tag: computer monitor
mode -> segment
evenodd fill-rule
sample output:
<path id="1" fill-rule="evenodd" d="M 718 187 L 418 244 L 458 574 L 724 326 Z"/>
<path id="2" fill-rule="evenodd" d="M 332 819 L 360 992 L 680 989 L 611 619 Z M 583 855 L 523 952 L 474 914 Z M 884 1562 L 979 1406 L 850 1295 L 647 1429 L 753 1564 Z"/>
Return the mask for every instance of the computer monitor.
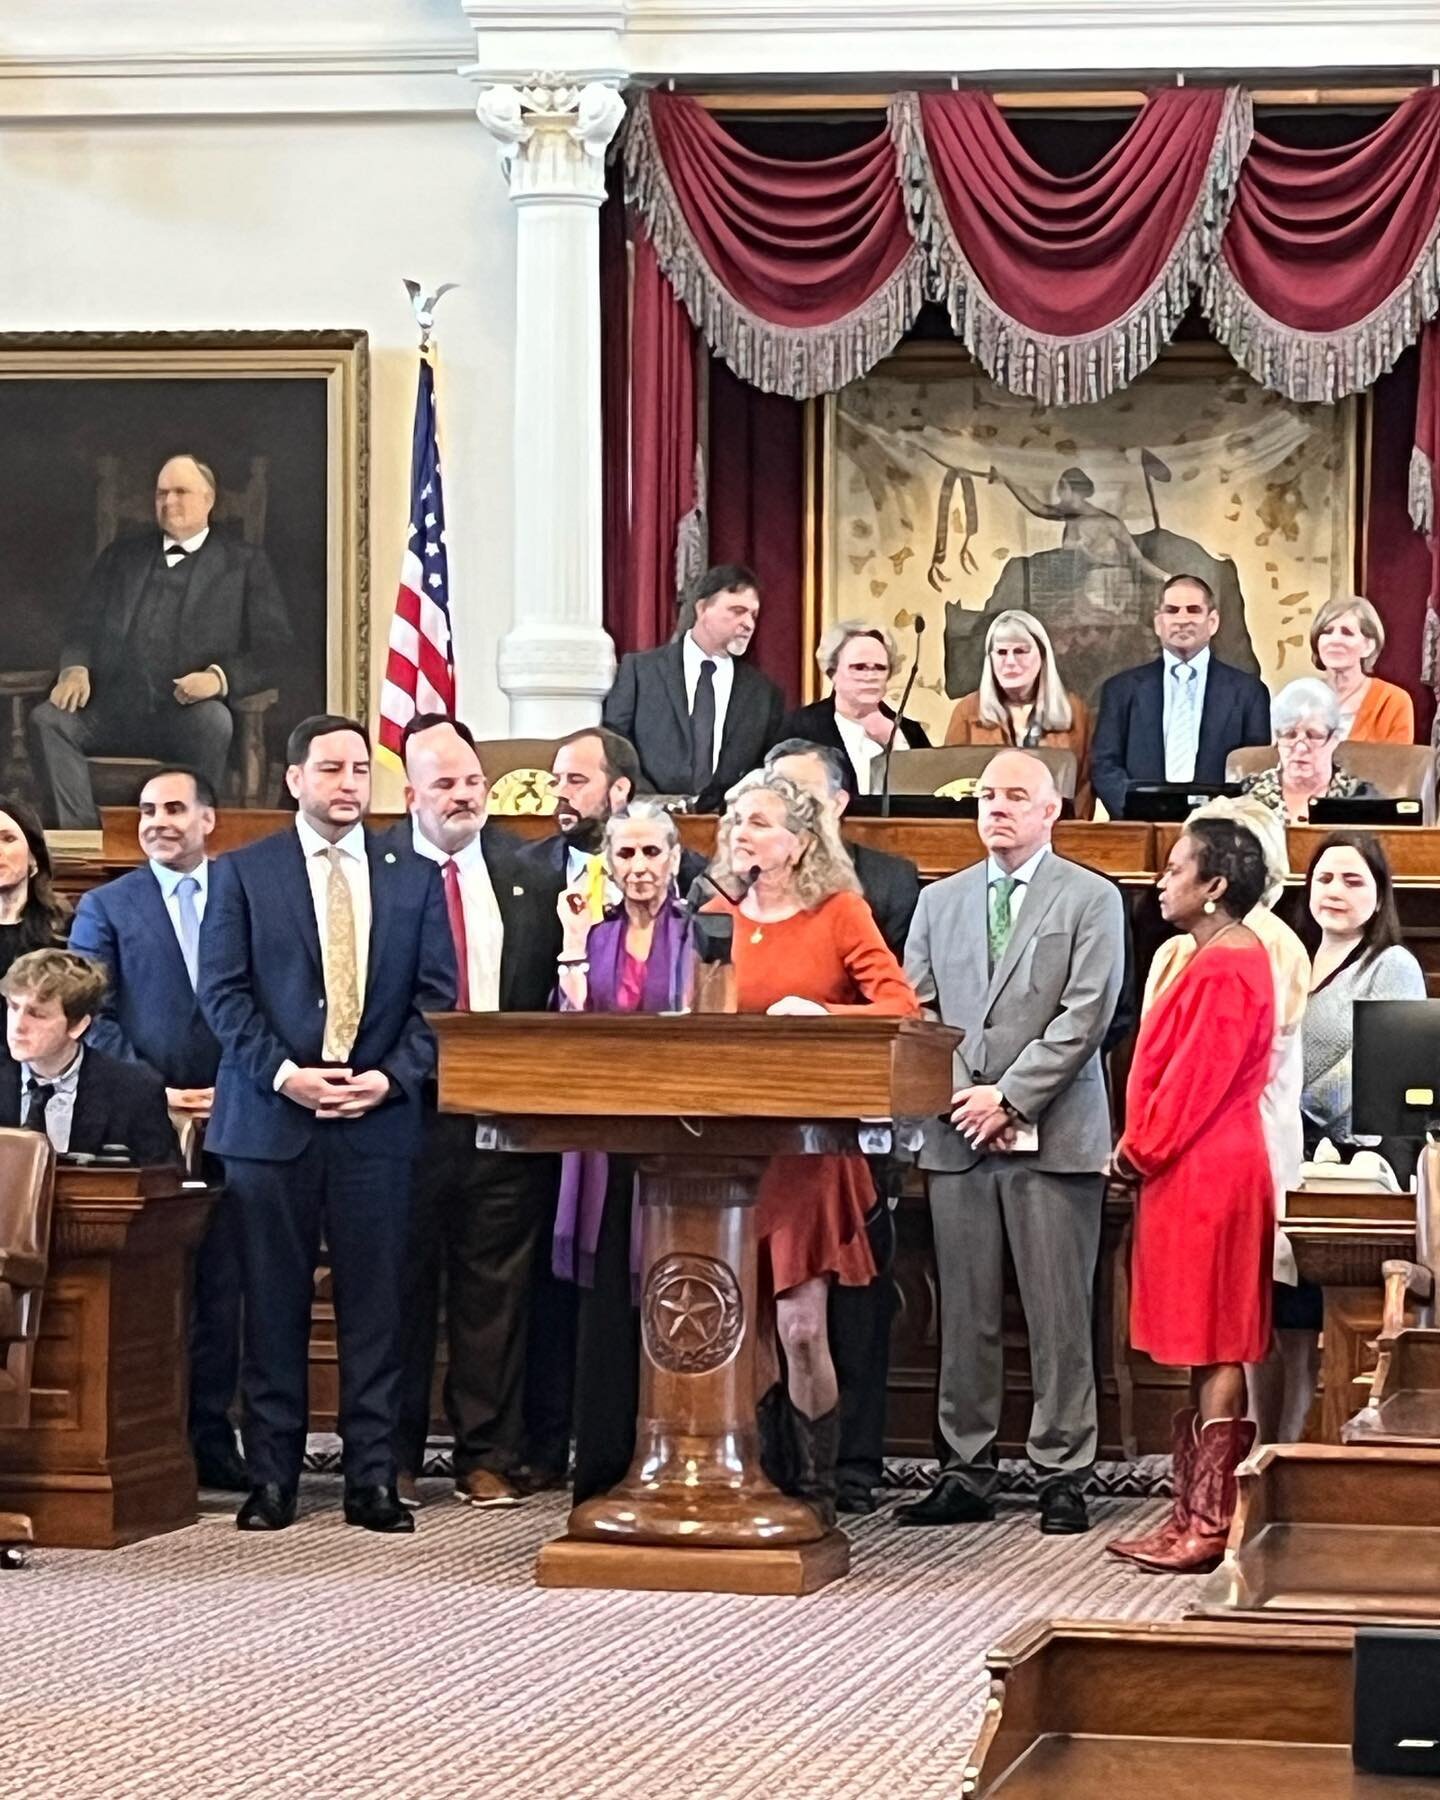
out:
<path id="1" fill-rule="evenodd" d="M 1352 1133 L 1362 1136 L 1423 1138 L 1432 1122 L 1440 1122 L 1440 1000 L 1356 1002 L 1353 1009 L 1352 1099 Z"/>
<path id="2" fill-rule="evenodd" d="M 1343 797 L 1322 797 L 1311 800 L 1308 817 L 1310 824 L 1334 826 L 1338 828 L 1420 826 L 1424 824 L 1422 803 L 1418 798 L 1372 795 Z"/>
<path id="3" fill-rule="evenodd" d="M 1124 819 L 1154 822 L 1182 822 L 1198 807 L 1215 798 L 1237 796 L 1243 791 L 1238 783 L 1210 783 L 1132 782 L 1127 788 L 1124 807 Z"/>

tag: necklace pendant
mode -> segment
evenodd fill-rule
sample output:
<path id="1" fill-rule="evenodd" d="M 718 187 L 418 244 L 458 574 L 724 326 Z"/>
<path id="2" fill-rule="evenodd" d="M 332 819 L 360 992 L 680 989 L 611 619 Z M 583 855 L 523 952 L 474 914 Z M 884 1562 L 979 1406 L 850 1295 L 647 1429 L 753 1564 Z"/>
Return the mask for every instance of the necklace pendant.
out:
<path id="1" fill-rule="evenodd" d="M 757 945 L 763 941 L 763 928 L 757 925 L 750 935 L 750 942 Z"/>

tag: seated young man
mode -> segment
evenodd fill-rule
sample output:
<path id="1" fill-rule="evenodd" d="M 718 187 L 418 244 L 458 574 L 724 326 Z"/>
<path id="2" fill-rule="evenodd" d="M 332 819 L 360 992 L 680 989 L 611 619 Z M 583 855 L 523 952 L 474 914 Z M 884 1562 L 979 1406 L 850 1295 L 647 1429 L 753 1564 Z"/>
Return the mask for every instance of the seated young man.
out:
<path id="1" fill-rule="evenodd" d="M 124 1146 L 135 1164 L 178 1162 L 178 1147 L 169 1118 L 163 1080 L 147 1067 L 114 1058 L 81 1043 L 106 990 L 106 976 L 101 966 L 69 950 L 39 949 L 17 958 L 0 983 L 6 1006 L 7 1060 L 0 1061 L 0 1125 L 45 1131 L 57 1153 L 98 1152 L 105 1146 Z"/>

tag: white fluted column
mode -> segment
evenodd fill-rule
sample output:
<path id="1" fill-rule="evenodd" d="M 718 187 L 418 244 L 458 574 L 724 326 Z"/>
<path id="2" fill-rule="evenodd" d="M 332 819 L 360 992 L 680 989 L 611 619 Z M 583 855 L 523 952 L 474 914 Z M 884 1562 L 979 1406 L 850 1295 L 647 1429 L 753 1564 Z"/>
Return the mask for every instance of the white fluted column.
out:
<path id="1" fill-rule="evenodd" d="M 548 75 L 525 87 L 492 85 L 480 96 L 476 116 L 497 139 L 517 218 L 514 457 L 514 622 L 499 644 L 498 679 L 510 702 L 513 735 L 553 736 L 595 721 L 614 674 L 614 648 L 602 624 L 601 394 L 599 254 L 599 209 L 605 197 L 605 151 L 625 113 L 616 85 L 600 81 L 578 86 Z"/>

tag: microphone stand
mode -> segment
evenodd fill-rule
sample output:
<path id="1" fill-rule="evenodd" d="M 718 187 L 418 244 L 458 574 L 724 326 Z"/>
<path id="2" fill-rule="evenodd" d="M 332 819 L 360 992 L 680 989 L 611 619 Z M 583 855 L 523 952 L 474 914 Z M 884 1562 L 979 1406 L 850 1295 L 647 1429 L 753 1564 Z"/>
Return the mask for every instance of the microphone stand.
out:
<path id="1" fill-rule="evenodd" d="M 901 721 L 918 675 L 922 636 L 925 628 L 924 616 L 917 615 L 914 620 L 915 638 L 915 648 L 911 666 L 895 717 L 895 724 L 885 748 L 883 759 L 880 817 L 889 819 L 890 814 L 890 785 L 891 759 L 897 737 L 901 736 Z"/>

